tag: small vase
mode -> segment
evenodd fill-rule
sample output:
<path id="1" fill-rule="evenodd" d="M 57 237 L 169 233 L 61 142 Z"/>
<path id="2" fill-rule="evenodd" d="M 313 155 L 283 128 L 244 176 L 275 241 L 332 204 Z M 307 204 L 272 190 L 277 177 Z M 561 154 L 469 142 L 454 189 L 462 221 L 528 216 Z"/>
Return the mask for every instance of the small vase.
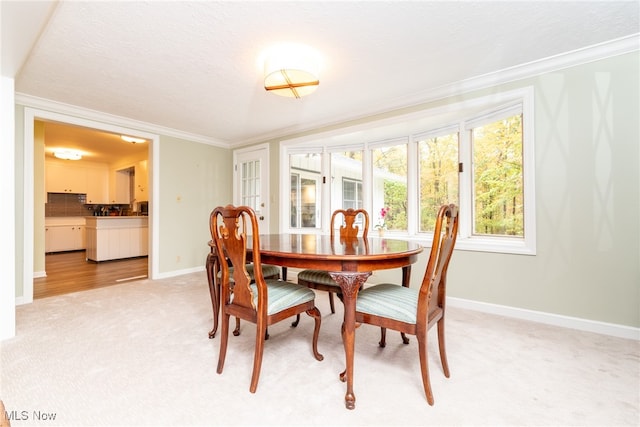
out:
<path id="1" fill-rule="evenodd" d="M 382 228 L 378 229 L 379 238 L 380 237 L 384 237 L 384 231 L 386 231 Z"/>

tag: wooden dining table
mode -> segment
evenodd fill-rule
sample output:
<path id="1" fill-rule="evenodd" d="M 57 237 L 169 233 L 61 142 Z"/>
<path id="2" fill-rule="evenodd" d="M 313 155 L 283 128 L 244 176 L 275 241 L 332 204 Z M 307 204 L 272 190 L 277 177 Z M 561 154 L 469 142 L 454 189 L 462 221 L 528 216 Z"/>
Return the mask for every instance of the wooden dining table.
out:
<path id="1" fill-rule="evenodd" d="M 328 271 L 331 276 L 341 288 L 344 307 L 343 334 L 343 342 L 346 360 L 346 368 L 338 378 L 347 384 L 345 399 L 346 408 L 354 409 L 356 400 L 353 388 L 356 298 L 359 290 L 372 273 L 377 270 L 402 268 L 402 285 L 409 286 L 411 266 L 417 259 L 418 255 L 423 249 L 418 243 L 397 239 L 390 239 L 382 237 L 354 238 L 346 240 L 323 234 L 271 234 L 260 236 L 261 263 L 287 267 L 305 269 L 316 269 Z M 214 329 L 210 335 L 217 329 L 217 311 L 219 307 L 219 294 L 215 288 L 213 267 L 215 255 L 210 255 L 206 262 L 214 313 Z"/>

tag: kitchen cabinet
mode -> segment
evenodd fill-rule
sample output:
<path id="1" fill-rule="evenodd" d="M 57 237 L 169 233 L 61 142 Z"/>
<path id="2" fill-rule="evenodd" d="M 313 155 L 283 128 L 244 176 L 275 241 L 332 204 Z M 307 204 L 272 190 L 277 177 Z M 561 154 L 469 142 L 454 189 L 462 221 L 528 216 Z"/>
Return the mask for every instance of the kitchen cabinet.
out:
<path id="1" fill-rule="evenodd" d="M 45 184 L 46 192 L 51 193 L 63 193 L 86 194 L 86 204 L 109 204 L 109 170 L 107 164 L 95 163 L 87 163 L 77 164 L 70 161 L 61 162 L 55 161 L 45 161 Z"/>
<path id="2" fill-rule="evenodd" d="M 134 197 L 136 201 L 149 201 L 148 188 L 148 160 L 144 160 L 139 162 L 135 165 L 134 180 L 135 181 L 134 188 L 135 192 Z"/>
<path id="3" fill-rule="evenodd" d="M 106 165 L 103 167 L 91 167 L 86 170 L 87 185 L 86 198 L 86 204 L 108 204 L 109 200 L 108 183 L 109 185 L 108 168 Z"/>
<path id="4" fill-rule="evenodd" d="M 87 259 L 98 262 L 108 260 L 144 256 L 148 255 L 148 217 L 87 217 L 86 234 L 87 232 Z"/>
<path id="5" fill-rule="evenodd" d="M 45 225 L 45 253 L 68 251 L 83 250 L 86 246 L 86 234 L 84 218 L 66 218 L 55 218 L 46 220 Z"/>
<path id="6" fill-rule="evenodd" d="M 129 167 L 128 169 L 114 170 L 110 173 L 109 196 L 109 203 L 114 204 L 131 204 L 131 171 Z"/>
<path id="7" fill-rule="evenodd" d="M 85 168 L 74 164 L 69 161 L 61 162 L 47 161 L 45 164 L 45 184 L 46 192 L 59 193 L 87 193 L 87 176 Z"/>

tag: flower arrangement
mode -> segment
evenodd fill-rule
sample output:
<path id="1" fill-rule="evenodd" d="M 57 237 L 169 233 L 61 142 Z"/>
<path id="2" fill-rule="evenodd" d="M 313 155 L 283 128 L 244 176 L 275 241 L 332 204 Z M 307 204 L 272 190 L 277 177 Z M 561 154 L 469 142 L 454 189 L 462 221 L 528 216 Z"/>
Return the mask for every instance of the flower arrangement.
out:
<path id="1" fill-rule="evenodd" d="M 373 227 L 376 229 L 381 230 L 386 229 L 385 218 L 388 213 L 391 209 L 388 207 L 383 207 L 380 211 L 379 215 L 379 219 L 378 223 Z"/>

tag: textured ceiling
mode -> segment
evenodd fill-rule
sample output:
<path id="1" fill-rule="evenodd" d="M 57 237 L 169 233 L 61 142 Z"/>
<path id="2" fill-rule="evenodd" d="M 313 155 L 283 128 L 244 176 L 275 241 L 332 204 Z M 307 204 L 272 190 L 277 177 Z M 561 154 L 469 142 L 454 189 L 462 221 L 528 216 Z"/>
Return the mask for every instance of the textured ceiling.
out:
<path id="1" fill-rule="evenodd" d="M 398 1 L 376 2 L 362 1 L 294 2 L 272 1 L 74 2 L 60 1 L 16 78 L 16 92 L 95 110 L 198 135 L 215 142 L 233 145 L 256 141 L 375 114 L 419 102 L 433 89 L 632 34 L 639 32 L 639 3 L 635 1 L 514 1 L 510 2 Z M 302 99 L 282 98 L 266 92 L 262 86 L 262 65 L 257 62 L 262 50 L 282 41 L 305 43 L 320 51 L 324 59 L 318 91 Z"/>

